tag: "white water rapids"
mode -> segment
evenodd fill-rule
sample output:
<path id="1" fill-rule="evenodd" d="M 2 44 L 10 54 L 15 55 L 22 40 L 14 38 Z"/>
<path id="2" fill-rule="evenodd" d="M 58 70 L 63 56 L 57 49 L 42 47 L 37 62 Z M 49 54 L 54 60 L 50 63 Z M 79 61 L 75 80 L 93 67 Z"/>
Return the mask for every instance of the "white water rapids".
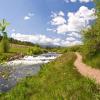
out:
<path id="1" fill-rule="evenodd" d="M 5 92 L 9 90 L 16 85 L 17 82 L 19 82 L 19 80 L 28 76 L 31 76 L 36 74 L 40 71 L 41 67 L 41 65 L 52 61 L 58 57 L 62 55 L 61 54 L 53 53 L 46 53 L 48 54 L 43 54 L 36 56 L 26 56 L 20 59 L 15 60 L 7 62 L 2 66 L 0 66 L 0 72 L 2 72 L 2 70 L 7 70 L 8 67 L 10 72 L 10 74 L 8 78 L 6 80 L 5 78 L 0 76 L 0 90 L 1 92 Z M 5 66 L 7 67 L 2 67 Z"/>

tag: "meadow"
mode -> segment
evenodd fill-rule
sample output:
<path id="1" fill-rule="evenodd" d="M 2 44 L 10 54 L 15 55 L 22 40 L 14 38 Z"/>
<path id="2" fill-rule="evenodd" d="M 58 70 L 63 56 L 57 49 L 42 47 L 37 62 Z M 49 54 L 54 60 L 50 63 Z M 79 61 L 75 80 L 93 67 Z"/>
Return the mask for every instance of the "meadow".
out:
<path id="1" fill-rule="evenodd" d="M 45 65 L 42 65 L 41 67 L 41 71 L 37 75 L 30 77 L 28 77 L 19 82 L 16 87 L 12 88 L 9 92 L 5 93 L 1 93 L 0 96 L 0 100 L 99 100 L 100 98 L 100 85 L 95 84 L 95 81 L 84 77 L 78 73 L 76 69 L 73 64 L 76 58 L 75 54 L 73 52 L 69 52 L 62 55 L 62 56 L 56 59 L 56 61 L 51 62 Z"/>

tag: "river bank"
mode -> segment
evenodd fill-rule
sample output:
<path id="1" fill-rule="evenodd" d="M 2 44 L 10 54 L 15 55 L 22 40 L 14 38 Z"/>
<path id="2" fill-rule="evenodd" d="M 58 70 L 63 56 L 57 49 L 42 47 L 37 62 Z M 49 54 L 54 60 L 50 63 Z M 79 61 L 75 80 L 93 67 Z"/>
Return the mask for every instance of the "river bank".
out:
<path id="1" fill-rule="evenodd" d="M 1 83 L 0 87 L 0 91 L 2 92 L 5 92 L 9 90 L 16 85 L 17 82 L 19 82 L 19 80 L 24 78 L 28 76 L 36 75 L 40 70 L 41 69 L 41 65 L 52 61 L 58 57 L 60 56 L 60 54 L 52 53 L 45 53 L 47 54 L 43 54 L 35 56 L 25 56 L 22 58 L 10 61 L 9 61 L 5 63 L 1 66 L 0 72 L 5 74 L 6 75 L 6 79 L 3 74 L 1 74 L 0 79 L 0 85 Z"/>
<path id="2" fill-rule="evenodd" d="M 66 53 L 60 57 L 53 61 L 47 64 L 42 65 L 42 67 L 38 74 L 30 77 L 27 77 L 22 80 L 13 88 L 8 92 L 4 93 L 1 94 L 0 97 L 1 100 L 59 100 L 67 100 L 65 99 L 72 100 L 99 100 L 100 98 L 100 86 L 95 84 L 94 81 L 92 81 L 87 78 L 82 76 L 77 70 L 74 65 L 73 65 L 76 58 L 75 54 L 71 52 L 67 53 Z"/>

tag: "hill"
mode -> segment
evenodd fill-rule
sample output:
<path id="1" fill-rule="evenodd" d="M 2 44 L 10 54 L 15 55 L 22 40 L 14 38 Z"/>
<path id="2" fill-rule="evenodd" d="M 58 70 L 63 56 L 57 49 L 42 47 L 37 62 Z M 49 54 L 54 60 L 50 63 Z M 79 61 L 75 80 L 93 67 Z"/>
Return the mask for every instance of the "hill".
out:
<path id="1" fill-rule="evenodd" d="M 40 45 L 29 42 L 25 41 L 21 41 L 11 38 L 9 38 L 9 42 L 15 44 L 25 45 L 28 46 L 26 45 L 31 46 L 37 45 L 38 46 Z M 2 36 L 0 36 L 0 42 L 2 40 Z"/>

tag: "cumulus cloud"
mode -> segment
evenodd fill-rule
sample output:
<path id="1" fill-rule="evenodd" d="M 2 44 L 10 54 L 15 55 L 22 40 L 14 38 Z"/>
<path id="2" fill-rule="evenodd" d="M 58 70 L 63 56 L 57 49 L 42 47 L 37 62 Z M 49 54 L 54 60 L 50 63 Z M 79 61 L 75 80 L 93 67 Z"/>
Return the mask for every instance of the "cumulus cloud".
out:
<path id="1" fill-rule="evenodd" d="M 81 39 L 81 37 L 80 33 L 72 32 L 66 35 L 68 35 L 68 36 L 77 38 Z"/>
<path id="2" fill-rule="evenodd" d="M 96 18 L 94 14 L 95 13 L 95 9 L 94 8 L 90 9 L 86 8 L 88 7 L 82 6 L 81 6 L 77 12 L 68 12 L 67 16 L 68 18 L 69 19 L 65 20 L 65 17 L 55 14 L 57 16 L 52 15 L 55 17 L 52 17 L 51 24 L 51 25 L 55 25 L 56 27 L 56 32 L 59 34 L 70 32 L 78 32 L 78 33 L 83 29 L 90 26 L 90 21 L 96 20 L 94 19 Z"/>
<path id="3" fill-rule="evenodd" d="M 78 0 L 81 2 L 85 2 L 86 3 L 94 1 L 92 0 Z"/>
<path id="4" fill-rule="evenodd" d="M 58 14 L 53 13 L 52 17 L 51 15 L 52 19 L 50 23 L 52 24 L 50 25 L 61 25 L 65 23 L 66 23 L 66 21 L 63 16 L 64 16 L 64 14 L 61 10 Z"/>
<path id="5" fill-rule="evenodd" d="M 32 17 L 27 16 L 26 17 L 25 15 L 24 20 L 28 20 Z"/>
<path id="6" fill-rule="evenodd" d="M 26 34 L 16 33 L 12 33 L 11 36 L 12 38 L 22 41 L 26 41 L 34 43 L 37 43 L 41 45 L 47 45 L 51 46 L 49 45 L 58 46 L 71 46 L 79 44 L 81 44 L 83 43 L 77 40 L 75 40 L 75 38 L 71 36 L 72 37 L 67 37 L 67 38 L 63 40 L 60 38 L 51 38 L 45 35 L 39 34 L 41 35 L 32 35 Z"/>
<path id="7" fill-rule="evenodd" d="M 66 16 L 63 14 L 65 13 L 61 11 L 57 14 L 60 16 Z"/>
<path id="8" fill-rule="evenodd" d="M 63 0 L 67 3 L 72 2 L 76 2 L 78 0 Z"/>
<path id="9" fill-rule="evenodd" d="M 82 41 L 79 40 L 71 41 L 66 40 L 62 40 L 61 42 L 61 46 L 65 46 L 63 47 L 70 46 L 78 45 L 82 44 Z"/>
<path id="10" fill-rule="evenodd" d="M 34 15 L 34 13 L 28 13 L 28 15 L 24 16 L 24 20 L 28 20 L 32 18 Z"/>
<path id="11" fill-rule="evenodd" d="M 69 41 L 74 41 L 77 40 L 73 37 L 67 37 L 66 40 Z"/>
<path id="12" fill-rule="evenodd" d="M 49 28 L 51 29 L 48 28 L 48 31 L 51 31 L 58 34 L 63 34 L 61 35 L 65 34 L 63 35 L 67 37 L 66 38 L 65 40 L 61 40 L 60 43 L 60 45 L 67 46 L 79 44 L 82 44 L 82 40 L 81 42 L 82 37 L 80 33 L 82 29 L 83 30 L 85 28 L 89 28 L 90 26 L 90 22 L 91 22 L 96 19 L 95 13 L 95 9 L 94 8 L 90 9 L 86 8 L 88 7 L 82 6 L 75 12 L 68 12 L 66 17 L 65 15 L 61 10 L 59 13 L 55 13 L 53 12 L 51 16 L 51 18 L 52 18 L 50 22 L 51 24 L 52 27 L 53 25 L 53 29 Z"/>
<path id="13" fill-rule="evenodd" d="M 58 26 L 56 30 L 57 33 L 60 34 L 65 34 L 67 29 L 67 25 L 65 24 Z"/>
<path id="14" fill-rule="evenodd" d="M 72 2 L 76 2 L 78 0 L 69 0 Z"/>
<path id="15" fill-rule="evenodd" d="M 73 3 L 79 1 L 81 3 L 86 3 L 94 1 L 92 0 L 63 0 L 67 3 L 72 2 Z"/>
<path id="16" fill-rule="evenodd" d="M 39 34 L 41 35 L 32 35 L 26 34 L 16 33 L 12 33 L 11 36 L 12 38 L 22 41 L 26 41 L 34 43 L 42 44 L 47 45 L 52 45 L 59 44 L 59 42 L 62 41 L 58 38 L 50 38 L 44 35 Z"/>

